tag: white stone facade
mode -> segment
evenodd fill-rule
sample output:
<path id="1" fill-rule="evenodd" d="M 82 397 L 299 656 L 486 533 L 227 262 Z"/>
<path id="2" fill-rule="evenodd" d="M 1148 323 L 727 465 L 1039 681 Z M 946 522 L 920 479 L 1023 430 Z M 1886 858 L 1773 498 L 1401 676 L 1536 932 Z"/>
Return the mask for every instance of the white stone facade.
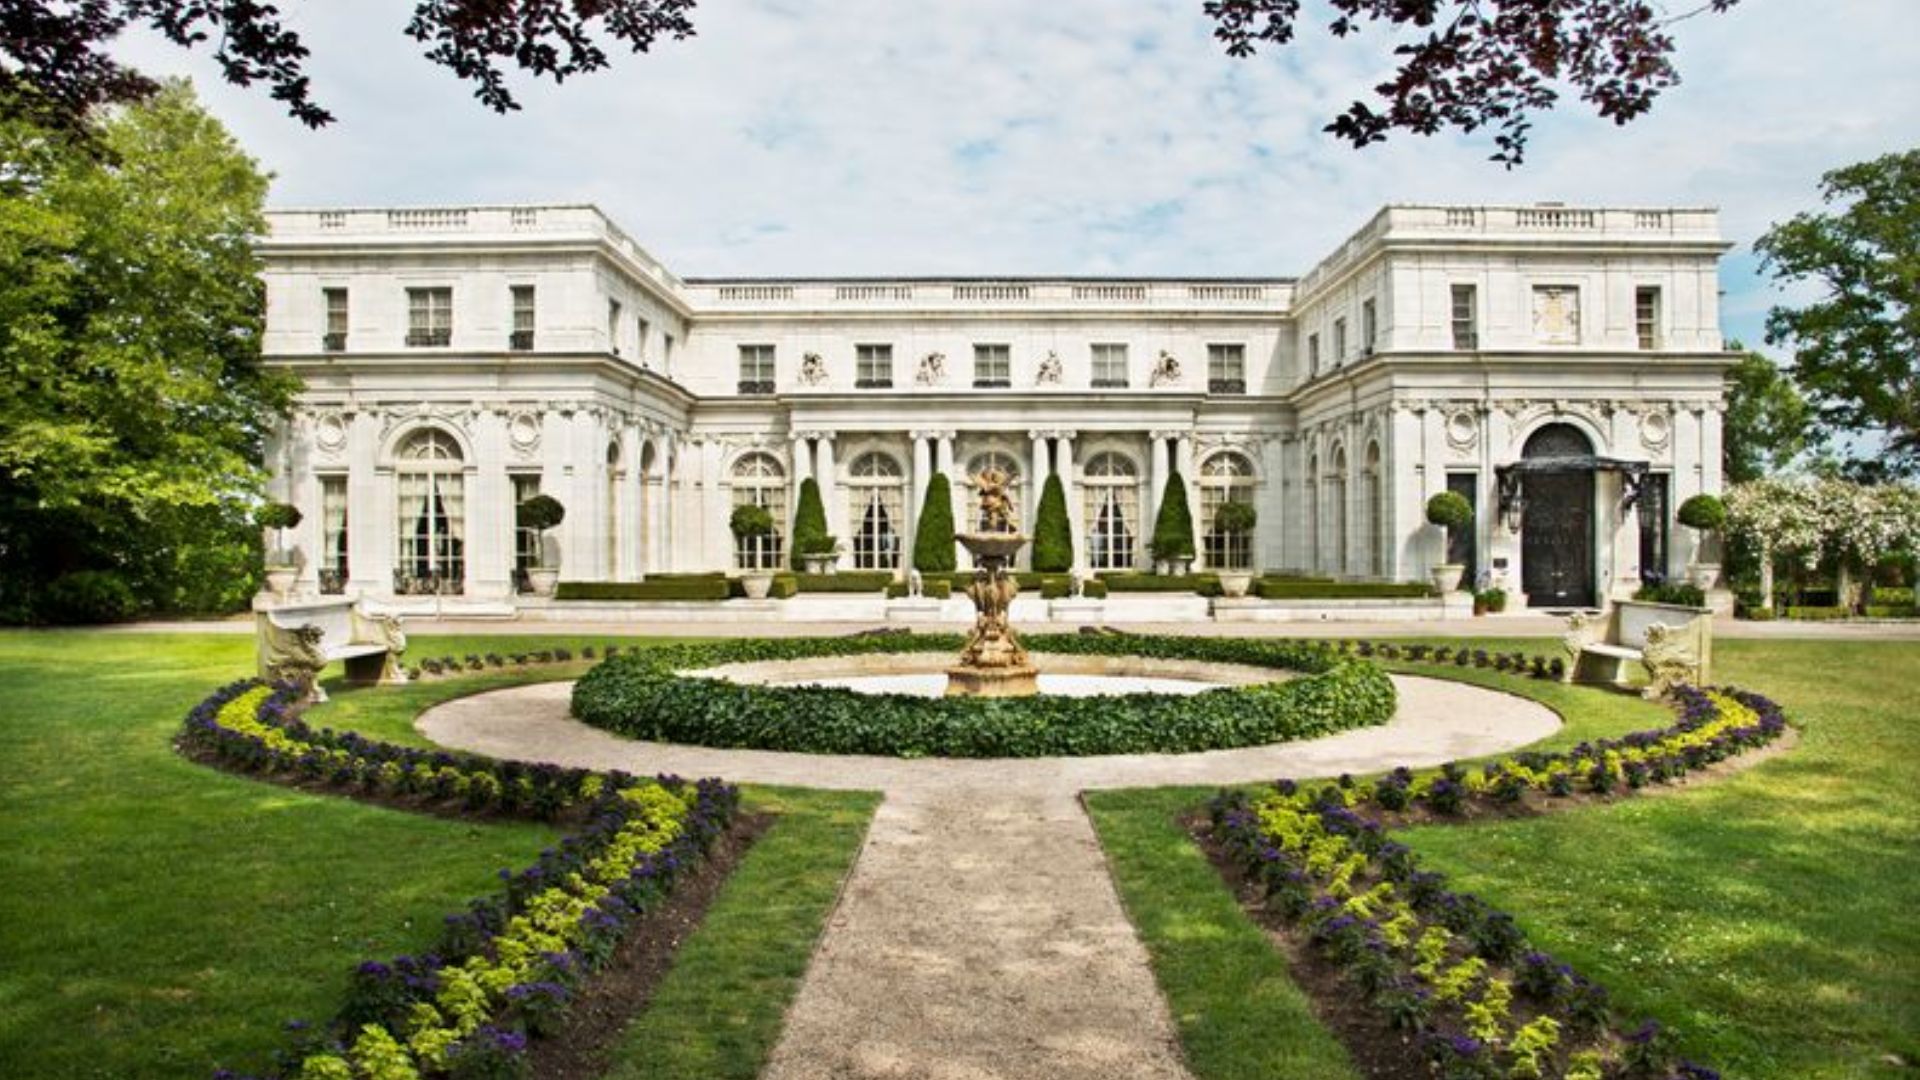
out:
<path id="1" fill-rule="evenodd" d="M 1726 354 L 1717 322 L 1717 263 L 1724 249 L 1713 210 L 1389 206 L 1301 279 L 679 279 L 590 206 L 274 211 L 266 241 L 267 361 L 304 380 L 297 412 L 272 449 L 276 494 L 301 508 L 302 591 L 434 593 L 472 605 L 511 603 L 534 542 L 514 529 L 514 503 L 537 490 L 559 498 L 568 516 L 554 532 L 564 581 L 620 581 L 739 565 L 726 518 L 746 498 L 771 504 L 787 531 L 801 480 L 817 478 L 845 567 L 897 568 L 911 556 L 913 526 L 931 473 L 947 473 L 964 523 L 969 472 L 990 456 L 1018 472 L 1028 524 L 1046 475 L 1062 475 L 1083 569 L 1149 569 L 1147 543 L 1165 478 L 1177 469 L 1188 485 L 1207 564 L 1210 510 L 1226 497 L 1252 500 L 1260 515 L 1249 558 L 1262 571 L 1420 581 L 1442 556 L 1440 531 L 1424 522 L 1424 500 L 1451 484 L 1475 500 L 1479 518 L 1469 553 L 1484 576 L 1545 607 L 1629 593 L 1646 574 L 1678 575 L 1692 558 L 1690 533 L 1671 522 L 1680 500 L 1718 487 Z M 1599 466 L 1556 486 L 1529 478 L 1500 491 L 1499 472 L 1525 455 L 1531 438 L 1537 454 L 1587 452 Z"/>

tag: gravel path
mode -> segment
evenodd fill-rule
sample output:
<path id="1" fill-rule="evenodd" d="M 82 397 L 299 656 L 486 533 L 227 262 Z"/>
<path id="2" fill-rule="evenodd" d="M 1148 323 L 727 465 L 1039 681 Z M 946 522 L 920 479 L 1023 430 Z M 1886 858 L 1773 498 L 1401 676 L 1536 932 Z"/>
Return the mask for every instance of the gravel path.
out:
<path id="1" fill-rule="evenodd" d="M 533 684 L 449 701 L 422 714 L 418 729 L 440 745 L 521 760 L 823 788 L 882 790 L 886 795 L 837 908 L 831 917 L 766 1071 L 769 1080 L 920 1077 L 947 1080 L 1186 1077 L 1172 1022 L 1108 875 L 1091 823 L 1077 803 L 1077 792 L 1095 788 L 1221 783 L 1374 771 L 1400 764 L 1426 765 L 1514 748 L 1551 734 L 1561 722 L 1549 709 L 1524 698 L 1442 680 L 1394 675 L 1401 709 L 1389 724 L 1308 742 L 1200 754 L 980 761 L 939 761 L 718 750 L 632 741 L 582 725 L 567 715 L 571 683 Z"/>

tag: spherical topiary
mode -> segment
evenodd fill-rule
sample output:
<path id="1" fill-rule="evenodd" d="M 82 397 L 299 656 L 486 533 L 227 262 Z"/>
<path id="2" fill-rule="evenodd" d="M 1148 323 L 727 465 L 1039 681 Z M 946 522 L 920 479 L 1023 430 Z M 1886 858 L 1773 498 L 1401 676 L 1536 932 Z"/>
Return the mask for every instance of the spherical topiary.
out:
<path id="1" fill-rule="evenodd" d="M 934 473 L 929 480 L 915 535 L 913 568 L 923 574 L 950 573 L 957 569 L 957 559 L 950 483 L 944 473 Z"/>
<path id="2" fill-rule="evenodd" d="M 303 519 L 301 511 L 291 504 L 275 502 L 263 506 L 256 512 L 256 522 L 261 528 L 281 529 L 296 528 Z"/>
<path id="3" fill-rule="evenodd" d="M 563 522 L 565 515 L 564 506 L 558 499 L 546 494 L 536 494 L 516 506 L 516 523 L 520 528 L 543 531 L 556 527 Z"/>
<path id="4" fill-rule="evenodd" d="M 1727 514 L 1724 503 L 1716 496 L 1709 494 L 1699 494 L 1686 499 L 1679 508 L 1677 518 L 1680 524 L 1700 531 L 1716 531 L 1725 526 Z"/>
<path id="5" fill-rule="evenodd" d="M 1434 495 L 1427 501 L 1425 511 L 1427 521 L 1451 532 L 1472 525 L 1474 518 L 1474 508 L 1463 495 L 1453 491 L 1444 491 Z"/>
<path id="6" fill-rule="evenodd" d="M 775 524 L 771 513 L 764 507 L 752 504 L 742 504 L 734 508 L 729 519 L 729 528 L 736 538 L 749 538 L 769 536 L 774 532 Z"/>
<path id="7" fill-rule="evenodd" d="M 1215 512 L 1214 525 L 1219 532 L 1229 535 L 1243 535 L 1253 532 L 1257 525 L 1258 517 L 1256 509 L 1252 503 L 1233 501 L 1223 503 Z"/>
<path id="8" fill-rule="evenodd" d="M 1063 483 L 1058 474 L 1050 474 L 1045 483 L 1037 510 L 1032 559 L 1033 570 L 1040 573 L 1065 573 L 1073 568 L 1074 550 L 1071 522 L 1068 515 Z"/>

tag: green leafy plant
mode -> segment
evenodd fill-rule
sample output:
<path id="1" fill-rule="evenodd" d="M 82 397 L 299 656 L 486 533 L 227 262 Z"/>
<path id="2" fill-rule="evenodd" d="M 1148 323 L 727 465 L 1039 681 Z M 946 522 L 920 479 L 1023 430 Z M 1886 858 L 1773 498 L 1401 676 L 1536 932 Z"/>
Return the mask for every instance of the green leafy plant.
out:
<path id="1" fill-rule="evenodd" d="M 1044 573 L 1064 573 L 1072 568 L 1074 557 L 1074 543 L 1063 483 L 1057 474 L 1049 474 L 1037 508 L 1032 560 L 1033 570 Z"/>
<path id="2" fill-rule="evenodd" d="M 923 574 L 952 573 L 957 567 L 950 483 L 944 473 L 936 473 L 930 478 L 916 529 L 913 566 Z"/>
<path id="3" fill-rule="evenodd" d="M 1677 512 L 1677 520 L 1682 525 L 1699 531 L 1718 531 L 1725 526 L 1727 519 L 1727 510 L 1721 499 L 1714 495 L 1702 493 L 1691 497 L 1682 503 Z"/>
<path id="4" fill-rule="evenodd" d="M 1704 591 L 1694 585 L 1683 583 L 1668 583 L 1664 584 L 1643 586 L 1634 593 L 1634 600 L 1693 607 L 1705 607 L 1706 601 Z"/>
<path id="5" fill-rule="evenodd" d="M 729 519 L 729 528 L 733 535 L 740 539 L 759 538 L 772 535 L 775 527 L 771 513 L 764 507 L 752 504 L 742 504 L 734 508 Z"/>
<path id="6" fill-rule="evenodd" d="M 1226 538 L 1226 557 L 1228 565 L 1235 568 L 1244 568 L 1250 564 L 1250 552 L 1248 548 L 1248 539 L 1255 530 L 1258 522 L 1258 512 L 1253 503 L 1229 500 L 1217 508 L 1214 517 L 1214 528 Z"/>
<path id="7" fill-rule="evenodd" d="M 1504 589 L 1496 587 L 1491 587 L 1480 591 L 1475 594 L 1476 605 L 1484 607 L 1487 611 L 1495 613 L 1503 612 L 1507 606 L 1508 596 Z"/>
<path id="8" fill-rule="evenodd" d="M 303 515 L 299 509 L 291 504 L 280 502 L 271 502 L 264 505 L 256 512 L 255 519 L 259 527 L 280 530 L 297 527 L 303 519 Z"/>
<path id="9" fill-rule="evenodd" d="M 555 497 L 545 494 L 535 494 L 516 506 L 516 523 L 521 528 L 544 532 L 561 524 L 565 517 L 565 506 Z"/>
<path id="10" fill-rule="evenodd" d="M 831 554 L 835 549 L 835 539 L 828 534 L 824 506 L 818 483 L 814 478 L 808 477 L 801 484 L 793 526 L 790 562 L 793 570 L 804 570 L 806 565 L 806 556 Z"/>
<path id="11" fill-rule="evenodd" d="M 1155 560 L 1191 559 L 1195 554 L 1194 529 L 1184 481 L 1177 469 L 1169 475 L 1163 494 L 1152 537 L 1151 550 Z"/>
<path id="12" fill-rule="evenodd" d="M 1473 508 L 1466 498 L 1457 492 L 1449 490 L 1437 493 L 1428 500 L 1425 507 L 1425 515 L 1428 522 L 1449 531 L 1468 527 L 1473 523 L 1474 513 Z"/>

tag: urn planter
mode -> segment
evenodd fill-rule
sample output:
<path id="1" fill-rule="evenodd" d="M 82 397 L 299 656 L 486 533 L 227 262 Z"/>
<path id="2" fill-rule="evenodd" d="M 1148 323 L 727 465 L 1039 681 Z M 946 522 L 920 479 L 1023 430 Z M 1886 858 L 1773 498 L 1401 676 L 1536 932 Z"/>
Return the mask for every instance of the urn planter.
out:
<path id="1" fill-rule="evenodd" d="M 1223 594 L 1229 598 L 1245 598 L 1249 592 L 1254 575 L 1248 570 L 1222 570 L 1218 575 Z"/>
<path id="2" fill-rule="evenodd" d="M 540 597 L 551 597 L 555 593 L 560 572 L 557 567 L 532 567 L 527 570 L 529 587 L 533 595 Z"/>
<path id="3" fill-rule="evenodd" d="M 770 593 L 774 575 L 770 572 L 743 572 L 741 579 L 746 598 L 754 600 L 766 600 Z"/>
<path id="4" fill-rule="evenodd" d="M 1461 564 L 1437 564 L 1430 569 L 1430 577 L 1434 589 L 1442 595 L 1458 591 L 1465 573 L 1465 566 Z"/>

